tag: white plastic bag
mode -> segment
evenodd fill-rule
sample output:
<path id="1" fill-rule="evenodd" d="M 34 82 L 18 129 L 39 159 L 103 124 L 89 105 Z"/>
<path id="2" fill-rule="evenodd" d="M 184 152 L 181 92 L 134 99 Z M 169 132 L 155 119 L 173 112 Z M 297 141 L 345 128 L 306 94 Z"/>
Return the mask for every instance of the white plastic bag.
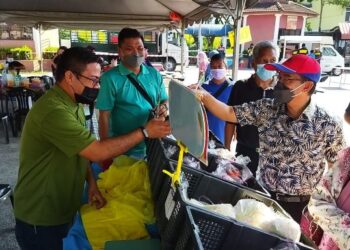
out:
<path id="1" fill-rule="evenodd" d="M 239 221 L 261 229 L 266 232 L 273 233 L 278 235 L 292 240 L 296 242 L 300 240 L 301 233 L 299 225 L 294 220 L 283 215 L 279 213 L 275 213 L 273 209 L 267 206 L 263 203 L 256 200 L 250 199 L 240 199 L 234 207 L 234 215 L 235 219 Z"/>
<path id="2" fill-rule="evenodd" d="M 269 227 L 268 226 L 275 214 L 274 214 L 273 210 L 268 207 L 263 203 L 252 199 L 240 199 L 234 207 L 234 215 L 235 219 L 243 223 L 259 228 L 263 230 L 268 231 Z"/>

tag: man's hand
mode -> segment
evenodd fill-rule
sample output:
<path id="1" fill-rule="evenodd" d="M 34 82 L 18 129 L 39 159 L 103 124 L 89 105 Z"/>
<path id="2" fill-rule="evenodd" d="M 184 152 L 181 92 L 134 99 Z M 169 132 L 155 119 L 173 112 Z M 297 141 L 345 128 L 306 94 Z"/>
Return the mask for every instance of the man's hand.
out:
<path id="1" fill-rule="evenodd" d="M 165 121 L 164 117 L 160 118 L 155 118 L 151 120 L 146 124 L 145 128 L 148 134 L 149 138 L 161 138 L 166 136 L 170 134 L 171 132 L 171 130 L 170 125 L 168 121 Z"/>
<path id="2" fill-rule="evenodd" d="M 164 117 L 165 119 L 168 115 L 168 108 L 166 103 L 163 103 L 161 104 L 155 108 L 155 117 L 158 118 Z"/>
<path id="3" fill-rule="evenodd" d="M 96 184 L 92 184 L 91 186 L 89 183 L 88 188 L 88 202 L 91 206 L 94 205 L 95 205 L 96 208 L 99 209 L 105 206 L 107 202 L 103 196 L 101 194 Z"/>
<path id="4" fill-rule="evenodd" d="M 194 93 L 196 97 L 199 101 L 203 102 L 205 97 L 209 95 L 210 95 L 207 91 L 200 86 L 200 84 L 191 84 L 193 85 L 189 85 L 188 88 L 192 90 Z"/>

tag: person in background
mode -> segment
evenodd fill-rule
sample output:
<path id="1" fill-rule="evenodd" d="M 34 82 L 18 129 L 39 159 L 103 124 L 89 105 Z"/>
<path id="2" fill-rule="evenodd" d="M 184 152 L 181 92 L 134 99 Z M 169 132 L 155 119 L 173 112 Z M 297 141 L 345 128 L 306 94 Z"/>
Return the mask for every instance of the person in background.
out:
<path id="1" fill-rule="evenodd" d="M 156 107 L 162 107 L 166 109 L 167 98 L 168 99 L 162 77 L 157 70 L 144 64 L 145 52 L 141 33 L 135 29 L 127 28 L 123 28 L 119 34 L 118 52 L 120 59 L 119 65 L 111 70 L 103 74 L 101 78 L 101 87 L 97 98 L 97 102 L 96 106 L 99 111 L 99 134 L 101 139 L 106 139 L 110 137 L 126 134 L 136 129 L 141 128 L 145 138 L 149 136 L 148 132 L 144 127 L 150 116 L 150 111 Z M 146 147 L 144 139 L 132 148 L 128 150 L 125 154 L 134 158 L 143 159 L 146 154 Z M 135 86 L 139 86 L 147 94 L 148 99 L 143 93 Z"/>
<path id="2" fill-rule="evenodd" d="M 228 103 L 231 106 L 240 105 L 264 98 L 273 98 L 273 91 L 272 87 L 275 82 L 273 77 L 277 74 L 275 71 L 269 71 L 264 68 L 265 64 L 272 63 L 276 63 L 278 52 L 277 46 L 268 41 L 261 41 L 255 45 L 252 51 L 252 59 L 253 57 L 252 65 L 255 71 L 255 73 L 248 79 L 236 82 L 233 87 Z M 230 150 L 232 141 L 236 133 L 237 144 L 236 149 L 236 155 L 248 156 L 251 160 L 248 166 L 255 177 L 259 159 L 259 155 L 258 151 L 259 147 L 259 136 L 257 127 L 252 125 L 241 126 L 237 124 L 227 122 L 225 128 L 225 147 Z"/>
<path id="3" fill-rule="evenodd" d="M 295 49 L 292 51 L 292 55 L 297 55 L 299 50 L 299 45 L 297 45 L 299 44 L 295 45 Z"/>
<path id="4" fill-rule="evenodd" d="M 199 51 L 197 57 L 197 64 L 199 71 L 198 81 L 205 81 L 205 71 L 206 71 L 209 64 L 209 61 L 207 56 L 205 52 L 201 51 Z"/>
<path id="5" fill-rule="evenodd" d="M 208 64 L 208 65 L 205 72 L 205 81 L 207 81 L 211 79 L 210 70 L 211 72 L 210 64 Z M 209 59 L 210 61 L 211 59 L 215 54 L 219 54 L 220 53 L 216 50 L 211 50 L 213 51 L 210 51 L 208 55 Z"/>
<path id="6" fill-rule="evenodd" d="M 210 62 L 210 66 L 212 79 L 207 84 L 203 84 L 202 87 L 217 99 L 226 104 L 231 93 L 232 87 L 226 78 L 227 67 L 225 63 L 224 59 L 221 54 L 216 54 L 212 56 Z M 208 111 L 207 112 L 209 128 L 220 141 L 224 144 L 225 132 L 225 121 L 221 120 Z"/>
<path id="7" fill-rule="evenodd" d="M 221 58 L 225 58 L 225 53 L 226 55 L 225 50 L 225 48 L 222 43 L 221 43 L 218 49 L 219 54 L 223 57 Z"/>
<path id="8" fill-rule="evenodd" d="M 52 60 L 51 68 L 53 76 L 55 77 L 56 70 L 58 61 L 59 60 L 59 56 L 66 50 L 67 50 L 67 47 L 65 46 L 60 46 L 57 51 L 55 55 Z"/>
<path id="9" fill-rule="evenodd" d="M 252 68 L 253 56 L 253 51 L 254 45 L 255 44 L 251 43 L 247 50 L 248 56 L 248 66 L 247 64 L 248 69 L 251 69 Z"/>
<path id="10" fill-rule="evenodd" d="M 315 52 L 315 58 L 318 63 L 320 63 L 322 57 L 322 53 L 319 48 L 316 48 L 314 54 Z"/>
<path id="11" fill-rule="evenodd" d="M 257 178 L 279 204 L 291 215 L 294 220 L 300 222 L 302 211 L 307 204 L 314 188 L 320 180 L 328 162 L 328 168 L 336 161 L 337 154 L 343 147 L 343 137 L 341 125 L 325 111 L 314 103 L 311 97 L 320 78 L 320 65 L 313 59 L 304 55 L 294 55 L 282 64 L 267 64 L 263 67 L 268 70 L 278 71 L 278 82 L 274 88 L 274 99 L 267 98 L 237 106 L 229 106 L 217 100 L 203 89 L 193 86 L 196 95 L 203 103 L 207 109 L 220 119 L 234 123 L 238 123 L 242 126 L 249 125 L 254 125 L 258 127 L 259 137 L 259 164 L 257 174 Z"/>
<path id="12" fill-rule="evenodd" d="M 154 67 L 153 66 L 149 59 L 148 58 L 148 48 L 145 48 L 145 52 L 144 53 L 145 59 L 144 64 L 150 67 Z"/>
<path id="13" fill-rule="evenodd" d="M 307 49 L 305 44 L 303 43 L 300 49 L 299 49 L 297 54 L 299 54 L 308 55 L 309 53 L 308 49 Z"/>
<path id="14" fill-rule="evenodd" d="M 46 249 L 59 250 L 63 249 L 62 239 L 66 236 L 72 224 L 74 218 L 80 206 L 85 180 L 88 185 L 88 197 L 89 203 L 99 208 L 103 207 L 106 203 L 98 188 L 90 167 L 90 162 L 97 162 L 121 155 L 144 140 L 146 131 L 149 138 L 160 138 L 170 134 L 170 125 L 163 119 L 154 119 L 144 124 L 144 127 L 138 127 L 120 136 L 98 141 L 86 126 L 85 116 L 82 104 L 90 104 L 94 102 L 98 93 L 101 68 L 98 62 L 98 57 L 86 48 L 74 47 L 65 51 L 61 56 L 57 65 L 56 76 L 57 84 L 36 102 L 27 115 L 21 137 L 18 178 L 14 193 L 14 212 L 16 220 L 15 235 L 21 249 L 30 250 Z"/>
<path id="15" fill-rule="evenodd" d="M 349 148 L 342 150 L 338 156 L 338 160 L 333 167 L 328 170 L 316 187 L 312 195 L 308 205 L 308 209 L 315 222 L 322 228 L 324 232 L 319 247 L 320 250 L 346 250 L 350 249 L 350 243 L 349 239 L 350 235 L 350 173 L 350 146 Z M 350 124 L 350 103 L 345 112 L 344 117 L 347 123 Z"/>
<path id="16" fill-rule="evenodd" d="M 315 59 L 315 55 L 314 50 L 311 50 L 309 54 L 310 57 L 314 59 Z"/>

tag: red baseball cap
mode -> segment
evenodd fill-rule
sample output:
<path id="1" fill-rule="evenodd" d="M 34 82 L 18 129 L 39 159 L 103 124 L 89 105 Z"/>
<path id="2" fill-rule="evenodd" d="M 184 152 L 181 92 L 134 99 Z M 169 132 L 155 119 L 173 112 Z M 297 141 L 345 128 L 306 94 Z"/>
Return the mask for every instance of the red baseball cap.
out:
<path id="1" fill-rule="evenodd" d="M 300 75 L 316 83 L 319 81 L 321 72 L 320 65 L 316 60 L 306 55 L 300 54 L 298 54 L 291 57 L 281 64 L 275 63 L 271 64 L 267 64 L 263 67 L 268 70 L 274 70 L 292 74 L 292 73 Z"/>

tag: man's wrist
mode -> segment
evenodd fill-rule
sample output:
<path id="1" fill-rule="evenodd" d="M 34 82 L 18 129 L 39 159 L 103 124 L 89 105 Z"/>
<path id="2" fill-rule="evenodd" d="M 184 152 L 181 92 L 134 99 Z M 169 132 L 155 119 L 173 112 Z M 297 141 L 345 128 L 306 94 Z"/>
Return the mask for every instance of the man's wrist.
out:
<path id="1" fill-rule="evenodd" d="M 149 138 L 148 132 L 147 131 L 145 127 L 141 126 L 140 129 L 145 139 L 148 138 Z"/>

